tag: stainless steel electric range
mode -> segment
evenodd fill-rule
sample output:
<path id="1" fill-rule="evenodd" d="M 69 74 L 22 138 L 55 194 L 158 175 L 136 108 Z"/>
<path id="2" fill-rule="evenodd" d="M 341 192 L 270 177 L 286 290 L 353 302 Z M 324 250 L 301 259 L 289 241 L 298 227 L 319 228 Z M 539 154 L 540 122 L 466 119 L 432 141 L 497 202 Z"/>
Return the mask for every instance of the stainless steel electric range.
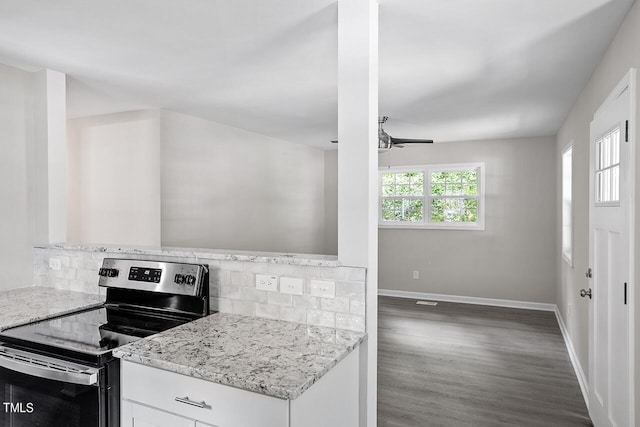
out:
<path id="1" fill-rule="evenodd" d="M 106 288 L 106 300 L 104 305 L 4 330 L 0 334 L 0 396 L 4 405 L 11 405 L 11 411 L 0 411 L 0 427 L 119 427 L 119 360 L 111 356 L 114 348 L 207 315 L 209 311 L 208 269 L 207 265 L 105 258 L 99 272 L 98 285 Z"/>

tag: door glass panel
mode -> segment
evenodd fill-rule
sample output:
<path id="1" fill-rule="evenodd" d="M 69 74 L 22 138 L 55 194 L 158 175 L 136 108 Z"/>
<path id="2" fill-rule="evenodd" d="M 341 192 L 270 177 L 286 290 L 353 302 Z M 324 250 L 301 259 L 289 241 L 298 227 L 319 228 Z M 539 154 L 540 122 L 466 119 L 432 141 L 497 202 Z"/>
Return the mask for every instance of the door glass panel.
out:
<path id="1" fill-rule="evenodd" d="M 596 203 L 612 203 L 619 202 L 620 198 L 620 182 L 619 178 L 620 162 L 620 127 L 616 128 L 602 136 L 596 141 L 597 147 L 596 153 L 598 157 L 596 162 L 597 168 L 595 172 L 595 191 Z"/>

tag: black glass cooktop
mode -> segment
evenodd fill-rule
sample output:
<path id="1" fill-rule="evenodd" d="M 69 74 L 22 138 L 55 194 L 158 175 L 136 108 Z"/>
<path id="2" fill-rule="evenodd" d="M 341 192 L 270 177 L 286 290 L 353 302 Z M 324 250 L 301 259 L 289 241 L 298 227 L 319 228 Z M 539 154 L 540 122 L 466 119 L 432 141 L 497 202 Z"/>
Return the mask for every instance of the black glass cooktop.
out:
<path id="1" fill-rule="evenodd" d="M 93 355 L 101 355 L 109 352 L 115 348 L 153 334 L 166 330 L 184 323 L 185 319 L 120 309 L 105 306 L 73 313 L 8 329 L 0 333 L 0 339 L 6 338 Z"/>

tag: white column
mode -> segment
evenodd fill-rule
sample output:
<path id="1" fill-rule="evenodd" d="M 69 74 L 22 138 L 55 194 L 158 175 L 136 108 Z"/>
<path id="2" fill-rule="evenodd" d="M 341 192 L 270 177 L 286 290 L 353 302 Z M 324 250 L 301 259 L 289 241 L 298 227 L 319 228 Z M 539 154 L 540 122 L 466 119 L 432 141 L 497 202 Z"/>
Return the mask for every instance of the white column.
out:
<path id="1" fill-rule="evenodd" d="M 338 0 L 338 63 L 339 67 L 338 90 L 338 211 L 338 257 L 343 265 L 363 267 L 367 268 L 367 287 L 366 316 L 368 340 L 361 354 L 361 426 L 375 427 L 377 422 L 377 255 L 377 163 L 378 69 L 378 6 L 376 0 Z"/>
<path id="2" fill-rule="evenodd" d="M 36 73 L 34 79 L 34 94 L 33 143 L 29 153 L 29 166 L 30 207 L 33 239 L 36 244 L 63 242 L 67 240 L 66 173 L 66 74 L 50 70 L 43 70 Z"/>

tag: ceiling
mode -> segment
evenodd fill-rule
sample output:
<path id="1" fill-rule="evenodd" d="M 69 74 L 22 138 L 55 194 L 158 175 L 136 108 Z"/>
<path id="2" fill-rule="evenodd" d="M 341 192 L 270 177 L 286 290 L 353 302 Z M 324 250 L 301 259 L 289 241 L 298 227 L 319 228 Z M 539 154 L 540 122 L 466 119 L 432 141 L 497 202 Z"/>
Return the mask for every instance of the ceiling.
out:
<path id="1" fill-rule="evenodd" d="M 329 141 L 337 138 L 337 0 L 187 0 L 112 0 L 107 2 L 91 0 L 0 0 L 0 63 L 29 71 L 50 68 L 68 74 L 68 116 L 76 117 L 147 108 L 166 108 L 279 138 L 323 148 L 333 148 Z M 393 137 L 434 138 L 437 142 L 554 135 L 605 51 L 633 0 L 380 0 L 379 55 L 380 59 L 379 114 L 391 116 L 385 128 Z"/>

